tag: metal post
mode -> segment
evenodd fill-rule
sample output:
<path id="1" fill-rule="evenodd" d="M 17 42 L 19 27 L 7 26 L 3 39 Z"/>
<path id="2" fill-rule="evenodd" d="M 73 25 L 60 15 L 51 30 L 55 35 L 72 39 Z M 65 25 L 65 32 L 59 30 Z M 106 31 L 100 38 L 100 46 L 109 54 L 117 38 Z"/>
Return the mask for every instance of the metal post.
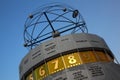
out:
<path id="1" fill-rule="evenodd" d="M 48 17 L 46 13 L 44 11 L 44 14 L 46 18 L 52 29 L 55 34 L 55 31 Z"/>

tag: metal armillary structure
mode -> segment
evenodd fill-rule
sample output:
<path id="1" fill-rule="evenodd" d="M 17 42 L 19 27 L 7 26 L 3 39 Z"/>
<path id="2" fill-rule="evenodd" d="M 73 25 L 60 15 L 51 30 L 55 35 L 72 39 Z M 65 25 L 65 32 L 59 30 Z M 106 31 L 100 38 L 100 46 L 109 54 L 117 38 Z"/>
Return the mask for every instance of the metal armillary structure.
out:
<path id="1" fill-rule="evenodd" d="M 71 33 L 71 34 L 79 32 L 83 32 L 87 33 L 88 32 L 85 21 L 84 20 L 79 11 L 69 6 L 58 4 L 49 4 L 51 5 L 43 6 L 39 9 L 30 14 L 27 19 L 24 26 L 25 26 L 24 33 L 24 39 L 25 43 L 24 46 L 27 47 L 31 48 L 31 49 L 35 47 L 37 45 L 41 43 L 41 42 L 46 40 L 52 38 L 62 35 L 63 35 L 67 33 Z"/>

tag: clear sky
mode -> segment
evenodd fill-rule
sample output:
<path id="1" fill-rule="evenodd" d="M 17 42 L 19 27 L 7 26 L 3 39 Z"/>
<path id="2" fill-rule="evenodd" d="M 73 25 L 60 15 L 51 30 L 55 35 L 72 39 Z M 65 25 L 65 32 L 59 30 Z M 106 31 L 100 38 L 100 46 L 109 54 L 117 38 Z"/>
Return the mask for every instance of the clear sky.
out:
<path id="1" fill-rule="evenodd" d="M 89 32 L 90 33 L 96 34 L 104 38 L 108 45 L 119 61 L 120 63 L 120 0 L 0 0 L 0 52 L 0 80 L 19 80 L 19 69 L 18 71 L 19 64 L 21 60 L 28 52 L 28 50 L 27 49 L 23 47 L 24 40 L 23 39 L 24 23 L 28 15 L 41 5 L 50 3 L 55 2 L 60 2 L 65 3 L 79 10 L 82 15 L 86 21 Z"/>

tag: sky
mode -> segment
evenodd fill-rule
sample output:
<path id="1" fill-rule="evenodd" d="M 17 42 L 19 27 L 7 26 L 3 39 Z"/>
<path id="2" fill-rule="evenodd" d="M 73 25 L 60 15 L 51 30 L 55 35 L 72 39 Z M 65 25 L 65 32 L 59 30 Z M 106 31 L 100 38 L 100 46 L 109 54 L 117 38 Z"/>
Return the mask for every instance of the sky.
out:
<path id="1" fill-rule="evenodd" d="M 0 79 L 3 80 L 19 80 L 19 66 L 20 62 L 25 55 L 29 52 L 28 49 L 27 49 L 23 47 L 24 41 L 23 37 L 24 25 L 26 19 L 29 14 L 35 10 L 41 5 L 56 2 L 61 2 L 71 6 L 76 9 L 78 9 L 84 18 L 86 22 L 88 28 L 88 32 L 91 33 L 96 34 L 100 36 L 104 39 L 115 56 L 120 63 L 120 0 L 0 0 L 0 52 Z"/>

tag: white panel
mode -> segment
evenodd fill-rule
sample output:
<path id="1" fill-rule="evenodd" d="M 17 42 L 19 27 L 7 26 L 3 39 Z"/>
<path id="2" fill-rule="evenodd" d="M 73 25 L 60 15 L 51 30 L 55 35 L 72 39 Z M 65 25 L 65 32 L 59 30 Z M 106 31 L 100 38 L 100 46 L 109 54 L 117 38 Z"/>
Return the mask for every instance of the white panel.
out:
<path id="1" fill-rule="evenodd" d="M 71 50 L 76 49 L 76 45 L 74 41 L 72 36 L 70 35 L 68 36 L 64 36 L 59 38 L 59 44 L 58 42 L 59 46 L 58 53 L 59 51 L 59 53 Z"/>

